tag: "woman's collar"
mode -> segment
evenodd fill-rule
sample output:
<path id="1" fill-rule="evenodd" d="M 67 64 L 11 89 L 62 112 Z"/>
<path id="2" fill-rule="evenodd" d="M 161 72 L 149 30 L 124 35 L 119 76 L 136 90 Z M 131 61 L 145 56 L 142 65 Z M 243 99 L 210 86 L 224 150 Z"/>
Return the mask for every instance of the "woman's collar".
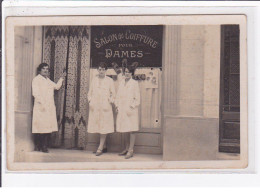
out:
<path id="1" fill-rule="evenodd" d="M 45 77 L 40 74 L 38 74 L 39 76 L 40 77 L 45 80 L 49 79 L 47 78 L 49 77 Z"/>
<path id="2" fill-rule="evenodd" d="M 133 79 L 132 78 L 132 77 L 126 82 L 126 79 L 125 82 L 127 85 L 129 82 L 131 83 Z"/>

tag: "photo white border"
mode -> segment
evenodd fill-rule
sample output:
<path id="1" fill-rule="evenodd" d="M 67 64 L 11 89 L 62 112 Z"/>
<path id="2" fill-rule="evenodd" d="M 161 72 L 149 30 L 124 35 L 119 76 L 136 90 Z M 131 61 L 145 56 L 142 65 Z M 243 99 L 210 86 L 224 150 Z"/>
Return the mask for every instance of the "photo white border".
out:
<path id="1" fill-rule="evenodd" d="M 259 37 L 257 40 L 256 32 L 258 30 L 254 29 L 254 24 L 257 23 L 259 28 L 259 22 L 257 19 L 258 14 L 257 13 L 258 7 L 243 7 L 245 8 L 237 7 L 218 7 L 190 8 L 192 7 L 185 8 L 167 7 L 166 9 L 155 7 L 152 9 L 149 8 L 150 12 L 157 13 L 172 14 L 176 13 L 180 14 L 180 12 L 187 14 L 196 14 L 200 13 L 207 14 L 224 14 L 222 13 L 231 14 L 246 14 L 248 19 L 248 46 L 249 44 L 248 53 L 248 59 L 249 67 L 248 65 L 249 75 L 248 79 L 249 83 L 249 102 L 253 102 L 249 106 L 249 167 L 246 169 L 241 170 L 235 169 L 209 169 L 205 170 L 201 169 L 197 170 L 193 169 L 189 170 L 169 170 L 149 171 L 148 173 L 173 173 L 184 173 L 188 171 L 188 173 L 210 173 L 214 172 L 229 173 L 255 173 L 255 167 L 254 142 L 254 136 L 259 137 L 257 131 L 254 131 L 255 127 L 254 112 L 254 107 L 252 107 L 252 104 L 259 108 L 259 104 L 255 104 L 255 100 L 257 95 L 253 93 L 255 88 L 254 78 L 257 69 L 255 64 L 259 61 L 259 57 L 256 53 L 257 48 L 259 52 L 259 46 L 256 46 L 257 41 L 259 42 Z M 33 5 L 32 3 L 30 8 L 23 7 L 16 10 L 10 11 L 3 9 L 3 19 L 7 16 L 22 15 L 30 15 L 49 14 L 51 12 L 39 13 L 39 9 L 34 9 Z M 11 173 L 6 171 L 5 154 L 5 139 L 3 139 L 2 148 L 3 152 L 2 170 L 5 176 L 6 180 L 11 181 L 11 184 L 17 185 L 21 185 L 23 181 L 14 183 L 11 179 L 7 179 L 16 173 Z M 57 15 L 66 13 L 69 15 L 76 15 L 81 13 L 79 12 L 72 14 L 66 10 L 64 13 L 64 9 L 55 7 L 51 11 Z M 115 9 L 107 7 L 105 13 L 101 8 L 96 8 L 95 14 L 105 14 L 109 12 L 115 14 Z M 124 14 L 134 14 L 132 8 L 127 8 L 126 6 Z M 142 10 L 147 11 L 144 7 L 139 7 L 134 9 L 134 12 L 142 12 Z M 99 173 L 118 173 L 115 171 L 102 171 Z M 69 6 L 73 5 L 66 2 L 62 2 L 64 7 Z M 6 99 L 3 93 L 3 110 L 5 110 L 4 103 Z M 6 125 L 5 124 L 5 115 L 2 115 L 3 119 L 2 126 Z M 86 173 L 86 171 L 73 171 L 73 173 Z M 57 174 L 56 175 L 52 175 L 50 180 L 57 180 L 53 177 L 59 176 Z M 49 171 L 48 173 L 61 173 L 61 171 Z M 46 2 L 44 2 L 45 6 L 40 9 L 44 11 L 44 8 L 46 8 Z M 180 185 L 180 181 L 175 183 L 170 184 Z M 147 173 L 146 171 L 138 171 L 138 173 Z M 66 182 L 55 181 L 65 185 Z M 3 87 L 6 81 L 3 76 Z M 81 10 L 88 10 L 88 8 L 82 8 L 81 6 Z M 72 173 L 72 171 L 66 171 L 63 173 Z M 240 181 L 232 176 L 234 181 Z M 164 181 L 165 185 L 170 183 L 168 181 Z M 24 175 L 26 174 L 19 174 L 20 176 L 25 178 Z M 196 1 L 196 5 L 204 5 L 201 3 L 197 3 Z M 79 181 L 76 185 L 84 182 Z M 149 2 L 149 5 L 153 4 L 153 2 Z M 87 171 L 90 173 L 95 173 L 92 171 Z M 259 143 L 257 145 L 256 148 L 259 148 Z M 235 2 L 229 2 L 234 5 Z M 4 32 L 2 35 L 4 41 Z M 216 3 L 221 6 L 220 2 Z M 4 21 L 3 23 L 3 31 L 4 29 Z M 5 69 L 3 66 L 3 74 Z M 48 184 L 52 184 L 49 180 Z M 241 182 L 241 184 L 245 184 L 245 182 Z M 225 179 L 222 179 L 223 184 Z M 258 122 L 255 124 L 259 126 Z M 248 178 L 246 182 L 250 181 Z M 256 182 L 251 181 L 252 184 Z M 30 1 L 25 3 L 31 3 Z M 226 1 L 224 4 L 228 4 Z M 3 131 L 3 137 L 5 136 Z M 134 171 L 128 171 L 129 173 Z M 33 176 L 39 176 L 34 174 Z M 85 181 L 85 185 L 88 185 Z M 164 2 L 160 2 L 160 4 Z M 186 175 L 187 179 L 189 179 Z M 208 181 L 204 179 L 206 182 Z M 208 4 L 209 2 L 205 3 Z M 3 51 L 4 53 L 4 46 Z M 4 56 L 3 61 L 4 63 Z"/>
<path id="2" fill-rule="evenodd" d="M 7 166 L 8 170 L 86 170 L 125 170 L 162 169 L 185 169 L 222 168 L 247 168 L 247 92 L 247 73 L 246 40 L 247 35 L 246 20 L 246 16 L 242 15 L 209 15 L 188 15 L 186 16 L 66 16 L 44 17 L 8 17 L 6 20 L 6 44 L 6 65 L 7 107 L 7 161 L 8 159 Z M 86 25 L 90 26 L 95 25 L 209 25 L 232 24 L 238 24 L 240 28 L 240 93 L 241 103 L 240 107 L 241 111 L 240 126 L 240 131 L 241 135 L 240 140 L 240 160 L 190 161 L 177 161 L 129 162 L 100 162 L 48 163 L 22 163 L 14 162 L 15 144 L 14 138 L 15 124 L 14 118 L 15 118 L 14 100 L 15 92 L 14 94 L 15 70 L 14 41 L 15 34 L 13 29 L 17 26 L 30 26 L 63 25 Z"/>

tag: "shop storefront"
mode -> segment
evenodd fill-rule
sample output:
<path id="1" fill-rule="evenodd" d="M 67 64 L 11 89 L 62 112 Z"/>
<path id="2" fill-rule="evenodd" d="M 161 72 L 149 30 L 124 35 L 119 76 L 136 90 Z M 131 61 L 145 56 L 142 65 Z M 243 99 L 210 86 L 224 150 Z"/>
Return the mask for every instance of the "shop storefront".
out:
<path id="1" fill-rule="evenodd" d="M 107 75 L 113 78 L 116 89 L 118 85 L 117 74 L 112 65 L 116 63 L 120 67 L 124 59 L 128 64 L 138 62 L 135 78 L 139 83 L 141 94 L 141 103 L 139 112 L 140 130 L 137 135 L 135 147 L 136 153 L 151 154 L 161 154 L 164 160 L 193 160 L 216 159 L 219 143 L 220 68 L 221 52 L 221 26 L 159 26 L 55 26 L 33 27 L 16 27 L 16 44 L 17 64 L 16 74 L 17 78 L 16 89 L 17 99 L 16 106 L 16 145 L 17 161 L 24 161 L 24 150 L 29 151 L 33 150 L 33 140 L 31 132 L 31 120 L 33 101 L 31 94 L 31 81 L 36 73 L 36 68 L 42 61 L 51 65 L 50 78 L 56 82 L 63 72 L 67 72 L 66 84 L 55 95 L 59 131 L 50 137 L 50 146 L 54 148 L 96 150 L 99 139 L 97 135 L 87 133 L 88 111 L 87 95 L 91 79 L 95 75 L 97 64 L 102 60 L 109 65 Z M 109 135 L 107 143 L 109 152 L 119 152 L 125 143 L 120 132 Z"/>

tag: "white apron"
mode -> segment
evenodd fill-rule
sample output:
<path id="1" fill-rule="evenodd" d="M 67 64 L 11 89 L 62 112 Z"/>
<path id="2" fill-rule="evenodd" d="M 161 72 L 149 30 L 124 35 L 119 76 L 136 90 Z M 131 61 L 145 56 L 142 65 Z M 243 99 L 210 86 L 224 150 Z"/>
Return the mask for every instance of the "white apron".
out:
<path id="1" fill-rule="evenodd" d="M 101 79 L 96 76 L 95 76 L 92 81 L 90 87 L 88 95 L 89 107 L 88 131 L 90 133 L 97 133 L 104 134 L 113 133 L 114 131 L 114 121 L 112 109 L 112 103 L 114 103 L 115 92 L 114 83 L 112 79 L 112 78 L 105 76 L 105 78 Z"/>
<path id="2" fill-rule="evenodd" d="M 34 97 L 33 117 L 32 122 L 32 133 L 49 133 L 53 132 L 58 131 L 56 113 L 56 109 L 54 101 L 54 89 L 59 90 L 62 85 L 62 83 L 63 79 L 60 79 L 57 84 L 53 82 L 48 78 L 44 78 L 43 76 L 39 74 L 33 79 L 32 84 L 32 94 Z"/>
<path id="3" fill-rule="evenodd" d="M 138 82 L 132 79 L 130 79 L 125 85 L 125 80 L 122 80 L 120 84 L 117 92 L 115 104 L 118 109 L 118 112 L 116 126 L 116 131 L 119 132 L 129 132 L 138 131 L 139 129 L 139 118 L 138 111 L 140 103 L 140 91 Z"/>

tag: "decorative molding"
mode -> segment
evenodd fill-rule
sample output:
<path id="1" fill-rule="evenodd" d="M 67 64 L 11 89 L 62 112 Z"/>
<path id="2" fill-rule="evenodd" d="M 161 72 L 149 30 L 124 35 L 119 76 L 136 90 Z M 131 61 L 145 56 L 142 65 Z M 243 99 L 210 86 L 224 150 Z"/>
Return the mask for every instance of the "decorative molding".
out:
<path id="1" fill-rule="evenodd" d="M 191 116 L 175 115 L 164 115 L 165 119 L 182 119 L 197 120 L 202 120 L 215 121 L 219 121 L 219 119 L 217 118 L 211 118 L 203 116 Z"/>

